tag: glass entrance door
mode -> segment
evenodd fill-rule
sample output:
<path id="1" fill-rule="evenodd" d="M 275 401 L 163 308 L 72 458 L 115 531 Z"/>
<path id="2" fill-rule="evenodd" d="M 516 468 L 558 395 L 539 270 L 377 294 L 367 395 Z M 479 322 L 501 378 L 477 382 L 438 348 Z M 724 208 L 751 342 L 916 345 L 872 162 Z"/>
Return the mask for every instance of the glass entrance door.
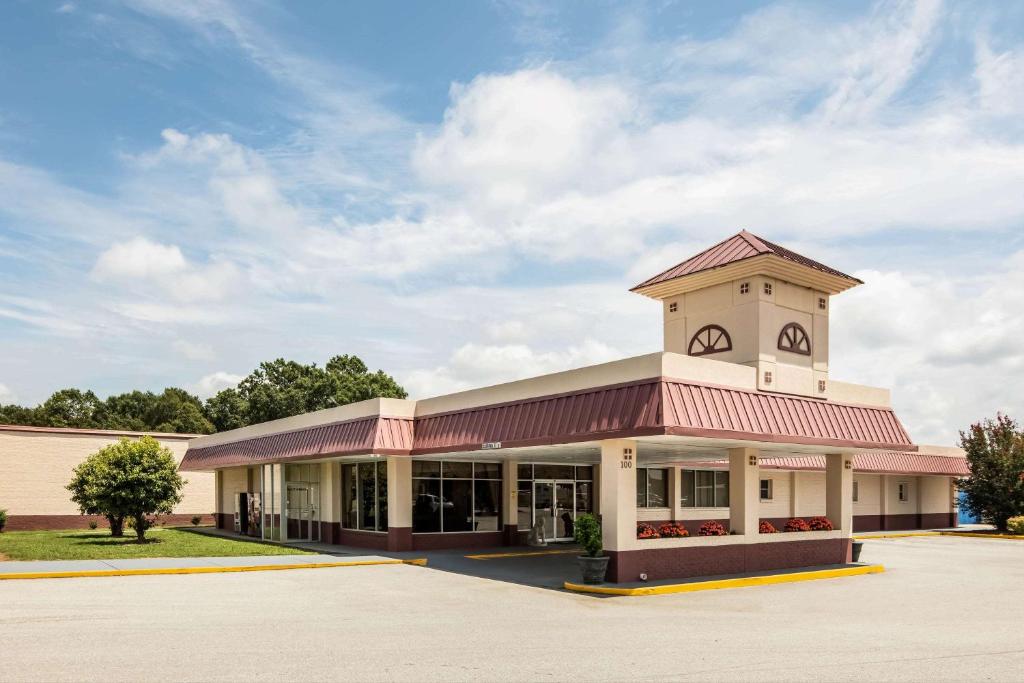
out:
<path id="1" fill-rule="evenodd" d="M 291 541 L 319 541 L 319 524 L 317 504 L 318 498 L 318 486 L 314 484 L 298 484 L 288 483 L 286 490 L 287 539 Z"/>
<path id="2" fill-rule="evenodd" d="M 535 526 L 540 521 L 543 525 L 543 538 L 548 541 L 567 541 L 573 539 L 573 533 L 575 514 L 575 482 L 569 481 L 534 481 L 533 496 L 534 504 L 533 509 Z"/>

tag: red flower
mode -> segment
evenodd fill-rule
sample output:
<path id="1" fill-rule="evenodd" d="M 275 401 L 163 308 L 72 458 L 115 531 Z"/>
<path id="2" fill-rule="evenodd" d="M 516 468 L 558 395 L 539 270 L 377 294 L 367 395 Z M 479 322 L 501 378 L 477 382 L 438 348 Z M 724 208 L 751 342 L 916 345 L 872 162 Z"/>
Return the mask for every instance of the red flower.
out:
<path id="1" fill-rule="evenodd" d="M 637 539 L 647 539 L 660 538 L 658 531 L 656 531 L 652 525 L 644 522 L 642 522 L 637 524 Z"/>
<path id="2" fill-rule="evenodd" d="M 768 521 L 761 521 L 759 525 L 759 533 L 766 534 L 771 534 L 778 533 L 778 530 Z"/>
<path id="3" fill-rule="evenodd" d="M 821 516 L 811 517 L 808 523 L 810 530 L 817 531 L 832 531 L 834 527 L 830 520 L 828 518 Z"/>
<path id="4" fill-rule="evenodd" d="M 671 537 L 689 537 L 689 532 L 681 522 L 670 522 L 668 523 L 661 524 L 658 530 L 659 535 L 666 538 Z"/>
<path id="5" fill-rule="evenodd" d="M 722 536 L 727 535 L 727 531 L 723 525 L 717 521 L 711 520 L 703 523 L 700 527 L 698 533 L 699 536 Z"/>
<path id="6" fill-rule="evenodd" d="M 792 518 L 784 526 L 784 532 L 793 532 L 810 531 L 811 528 L 805 520 L 801 518 Z"/>

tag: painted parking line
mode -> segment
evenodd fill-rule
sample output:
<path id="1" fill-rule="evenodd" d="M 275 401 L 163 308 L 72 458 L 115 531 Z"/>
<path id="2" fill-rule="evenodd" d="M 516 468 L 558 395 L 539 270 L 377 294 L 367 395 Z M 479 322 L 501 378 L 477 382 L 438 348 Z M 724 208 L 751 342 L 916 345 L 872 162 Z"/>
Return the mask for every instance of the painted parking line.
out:
<path id="1" fill-rule="evenodd" d="M 530 551 L 499 553 L 465 555 L 466 559 L 483 560 L 500 559 L 507 558 L 528 557 L 549 555 L 578 554 L 582 551 L 578 549 L 571 549 L 567 550 L 556 550 Z"/>
<path id="2" fill-rule="evenodd" d="M 941 532 L 909 532 L 905 533 L 882 534 L 866 536 L 854 536 L 852 540 L 863 541 L 881 539 L 906 538 L 911 537 L 937 536 L 941 534 Z"/>
<path id="3" fill-rule="evenodd" d="M 957 536 L 973 538 L 990 538 L 1010 540 L 1024 540 L 1024 535 L 1001 534 L 991 533 L 979 533 L 967 532 L 947 531 L 937 532 L 937 534 L 945 536 Z"/>
<path id="4" fill-rule="evenodd" d="M 315 563 L 300 563 L 259 565 L 179 567 L 95 570 L 35 572 L 0 573 L 0 580 L 46 579 L 154 575 L 164 575 L 275 571 L 295 569 L 309 569 L 385 565 L 407 564 L 426 567 L 427 561 L 426 557 L 408 560 L 392 559 Z"/>
<path id="5" fill-rule="evenodd" d="M 588 585 L 565 582 L 564 588 L 571 591 L 616 596 L 640 596 L 659 595 L 757 586 L 817 580 L 881 573 L 885 571 L 883 565 L 867 565 L 869 566 L 851 567 L 750 577 L 693 582 L 688 583 L 628 588 Z"/>

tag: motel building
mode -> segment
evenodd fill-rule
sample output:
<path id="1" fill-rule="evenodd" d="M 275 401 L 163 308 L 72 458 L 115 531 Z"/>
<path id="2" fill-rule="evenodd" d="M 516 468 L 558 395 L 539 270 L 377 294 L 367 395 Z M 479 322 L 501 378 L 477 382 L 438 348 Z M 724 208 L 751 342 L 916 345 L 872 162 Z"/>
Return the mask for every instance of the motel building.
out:
<path id="1" fill-rule="evenodd" d="M 832 297 L 860 284 L 859 280 L 744 231 L 635 286 L 632 291 L 660 302 L 663 310 L 664 351 L 573 370 L 421 400 L 375 399 L 193 439 L 180 469 L 215 472 L 217 526 L 272 541 L 310 541 L 392 551 L 525 545 L 532 529 L 550 543 L 572 540 L 574 517 L 587 511 L 600 514 L 611 582 L 672 578 L 843 563 L 851 558 L 851 532 L 955 526 L 955 479 L 968 473 L 960 450 L 915 445 L 891 407 L 889 390 L 839 381 L 829 377 L 829 317 Z M 768 520 L 781 532 L 789 518 L 828 517 L 834 530 L 759 534 L 759 522 Z M 638 538 L 638 524 L 681 521 L 690 537 Z M 720 521 L 728 535 L 698 536 L 698 528 L 707 520 Z"/>

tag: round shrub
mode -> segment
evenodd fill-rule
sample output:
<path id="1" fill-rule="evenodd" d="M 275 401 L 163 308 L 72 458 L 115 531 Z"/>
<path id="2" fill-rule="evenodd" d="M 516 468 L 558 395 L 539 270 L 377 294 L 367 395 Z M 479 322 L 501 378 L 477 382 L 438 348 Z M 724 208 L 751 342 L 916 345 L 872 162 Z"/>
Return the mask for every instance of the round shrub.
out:
<path id="1" fill-rule="evenodd" d="M 1007 521 L 1007 528 L 1010 533 L 1018 535 L 1024 535 L 1024 515 L 1009 518 Z"/>
<path id="2" fill-rule="evenodd" d="M 676 522 L 670 522 L 659 525 L 658 533 L 661 537 L 668 538 L 676 537 L 674 538 L 689 537 L 689 532 L 682 523 Z"/>
<path id="3" fill-rule="evenodd" d="M 97 522 L 94 520 L 90 520 L 88 524 L 89 529 L 92 530 L 96 530 L 98 526 Z"/>
<path id="4" fill-rule="evenodd" d="M 810 530 L 815 531 L 832 531 L 834 527 L 830 520 L 828 518 L 821 516 L 811 517 L 808 523 Z"/>
<path id="5" fill-rule="evenodd" d="M 724 536 L 728 534 L 726 528 L 719 522 L 712 520 L 703 523 L 700 527 L 698 533 L 699 536 Z"/>
<path id="6" fill-rule="evenodd" d="M 660 538 L 660 535 L 656 529 L 649 523 L 642 522 L 637 524 L 637 539 L 649 539 Z"/>
<path id="7" fill-rule="evenodd" d="M 770 534 L 779 533 L 777 529 L 768 521 L 761 521 L 759 525 L 759 533 L 764 534 Z"/>
<path id="8" fill-rule="evenodd" d="M 784 529 L 785 532 L 795 532 L 810 531 L 810 526 L 803 518 L 792 518 L 785 524 Z"/>
<path id="9" fill-rule="evenodd" d="M 198 515 L 194 515 L 191 519 L 191 522 L 193 526 L 199 526 L 202 520 L 202 517 Z"/>

